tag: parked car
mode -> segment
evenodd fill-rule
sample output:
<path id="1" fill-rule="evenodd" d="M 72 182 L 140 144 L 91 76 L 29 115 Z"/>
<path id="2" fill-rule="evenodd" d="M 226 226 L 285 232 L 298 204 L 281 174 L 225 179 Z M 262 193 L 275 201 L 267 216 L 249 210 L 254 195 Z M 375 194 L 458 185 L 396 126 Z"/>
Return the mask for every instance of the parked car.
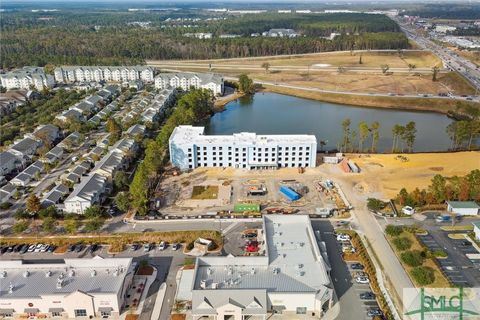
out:
<path id="1" fill-rule="evenodd" d="M 369 281 L 368 277 L 356 277 L 355 279 L 356 283 L 363 284 L 368 284 L 369 282 Z"/>
<path id="2" fill-rule="evenodd" d="M 415 213 L 415 209 L 410 206 L 404 206 L 402 209 L 402 213 L 404 213 L 406 215 L 411 215 Z"/>
<path id="3" fill-rule="evenodd" d="M 461 246 L 472 246 L 472 243 L 471 242 L 467 240 L 463 240 L 461 244 L 463 245 Z"/>
<path id="4" fill-rule="evenodd" d="M 180 249 L 181 246 L 180 243 L 174 243 L 172 246 L 172 250 L 174 251 L 178 251 L 176 250 Z"/>
<path id="5" fill-rule="evenodd" d="M 257 233 L 248 233 L 243 236 L 247 239 L 252 239 L 257 237 Z"/>
<path id="6" fill-rule="evenodd" d="M 374 300 L 376 296 L 375 295 L 373 292 L 364 292 L 360 294 L 360 299 L 365 300 Z"/>
<path id="7" fill-rule="evenodd" d="M 58 246 L 53 245 L 49 245 L 47 249 L 47 252 L 52 253 L 54 252 L 57 247 Z"/>
<path id="8" fill-rule="evenodd" d="M 3 247 L 0 249 L 0 253 L 3 254 L 7 252 L 8 248 L 9 247 Z"/>
<path id="9" fill-rule="evenodd" d="M 98 250 L 99 246 L 98 244 L 92 244 L 89 248 L 88 252 L 89 251 L 91 253 L 92 253 Z"/>
<path id="10" fill-rule="evenodd" d="M 356 270 L 363 270 L 364 268 L 364 266 L 362 264 L 358 263 L 354 263 L 351 265 L 351 269 Z"/>
<path id="11" fill-rule="evenodd" d="M 84 245 L 82 244 L 77 244 L 75 248 L 75 252 L 79 253 L 84 249 Z"/>
<path id="12" fill-rule="evenodd" d="M 40 247 L 40 252 L 46 252 L 49 246 L 48 244 L 43 244 L 45 245 L 42 245 L 41 249 Z"/>
<path id="13" fill-rule="evenodd" d="M 35 244 L 31 244 L 28 248 L 27 252 L 34 252 L 34 251 L 36 247 L 36 245 Z"/>
<path id="14" fill-rule="evenodd" d="M 26 253 L 29 247 L 29 245 L 27 244 L 25 244 L 21 247 L 20 252 L 22 254 Z"/>
<path id="15" fill-rule="evenodd" d="M 71 245 L 69 245 L 67 251 L 68 252 L 74 252 L 76 248 L 77 247 L 73 244 Z"/>
<path id="16" fill-rule="evenodd" d="M 357 271 L 354 276 L 357 277 L 368 277 L 368 276 L 365 272 L 361 271 Z"/>
<path id="17" fill-rule="evenodd" d="M 350 236 L 346 234 L 338 234 L 336 238 L 338 242 L 339 241 L 348 241 L 350 240 Z"/>
<path id="18" fill-rule="evenodd" d="M 383 314 L 381 310 L 377 308 L 372 308 L 374 309 L 369 309 L 367 312 L 367 316 L 371 317 L 378 316 L 382 316 Z"/>
<path id="19" fill-rule="evenodd" d="M 167 245 L 165 241 L 161 241 L 161 243 L 159 245 L 158 249 L 162 251 L 166 249 Z"/>
<path id="20" fill-rule="evenodd" d="M 44 245 L 40 243 L 36 245 L 34 251 L 34 252 L 38 252 L 36 253 L 40 252 L 40 251 L 43 246 Z"/>
<path id="21" fill-rule="evenodd" d="M 350 245 L 346 245 L 342 246 L 342 252 L 345 253 L 355 253 L 356 251 L 354 247 Z"/>
<path id="22" fill-rule="evenodd" d="M 151 244 L 149 243 L 145 244 L 144 243 L 143 249 L 144 247 L 144 252 L 149 252 L 151 249 Z"/>
<path id="23" fill-rule="evenodd" d="M 135 243 L 131 245 L 130 250 L 131 251 L 135 251 L 139 249 L 139 245 Z"/>

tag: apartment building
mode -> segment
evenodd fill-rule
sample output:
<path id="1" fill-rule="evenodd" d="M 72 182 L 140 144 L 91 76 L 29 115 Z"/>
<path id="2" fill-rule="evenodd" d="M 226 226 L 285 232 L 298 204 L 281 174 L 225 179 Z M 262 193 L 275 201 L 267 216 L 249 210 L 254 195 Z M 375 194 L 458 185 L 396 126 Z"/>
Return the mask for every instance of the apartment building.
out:
<path id="1" fill-rule="evenodd" d="M 229 167 L 251 169 L 272 169 L 282 167 L 316 167 L 316 162 L 317 141 L 315 135 L 258 135 L 254 133 L 243 132 L 230 135 L 220 135 L 210 136 L 204 135 L 204 127 L 177 126 L 169 139 L 170 157 L 171 163 L 182 170 L 193 169 L 199 167 Z"/>
<path id="2" fill-rule="evenodd" d="M 41 261 L 27 263 L 21 260 L 2 261 L 0 269 L 0 318 L 15 319 L 118 319 L 124 309 L 128 291 L 131 287 L 136 265 L 131 258 L 102 258 L 97 256 L 90 259 L 67 259 L 48 262 Z"/>
<path id="3" fill-rule="evenodd" d="M 4 74 L 0 74 L 1 86 L 8 90 L 13 89 L 28 89 L 32 86 L 38 90 L 42 90 L 44 88 L 50 88 L 54 86 L 55 82 L 54 77 L 45 73 L 43 68 L 39 67 L 23 67 L 25 68 L 13 70 Z"/>
<path id="4" fill-rule="evenodd" d="M 68 196 L 64 202 L 65 211 L 68 212 L 80 214 L 83 214 L 85 210 L 93 205 L 102 203 L 106 195 L 107 183 L 107 178 L 99 173 L 93 172 L 83 179 L 74 189 L 72 193 Z"/>
<path id="5" fill-rule="evenodd" d="M 198 88 L 208 89 L 212 91 L 215 96 L 219 96 L 223 95 L 224 89 L 224 80 L 222 76 L 217 74 L 209 73 L 161 73 L 155 77 L 155 89 L 176 88 L 180 88 L 185 91 L 189 90 L 191 87 Z"/>
<path id="6" fill-rule="evenodd" d="M 137 80 L 141 80 L 145 82 L 153 82 L 154 78 L 154 67 L 142 66 L 136 65 L 138 66 L 65 66 L 56 68 L 54 71 L 55 80 L 60 83 L 91 82 L 98 82 L 102 81 L 111 82 L 127 82 Z"/>

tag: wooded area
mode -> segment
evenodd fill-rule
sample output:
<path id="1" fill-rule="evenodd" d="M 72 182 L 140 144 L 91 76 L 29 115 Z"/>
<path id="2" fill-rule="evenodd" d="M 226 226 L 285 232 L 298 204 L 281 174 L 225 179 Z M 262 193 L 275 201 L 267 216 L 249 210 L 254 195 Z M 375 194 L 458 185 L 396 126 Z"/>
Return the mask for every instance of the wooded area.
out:
<path id="1" fill-rule="evenodd" d="M 113 65 L 140 64 L 149 59 L 196 59 L 227 58 L 284 54 L 292 54 L 357 49 L 403 49 L 409 46 L 407 37 L 400 32 L 397 24 L 384 15 L 349 14 L 293 15 L 265 14 L 226 18 L 226 20 L 200 23 L 197 28 L 161 28 L 165 16 L 149 13 L 141 17 L 137 14 L 89 13 L 68 14 L 52 13 L 40 15 L 19 13 L 4 13 L 2 27 L 1 64 L 3 68 L 9 68 L 33 65 L 43 66 L 48 63 L 58 65 Z M 303 35 L 295 38 L 250 37 L 250 33 L 260 33 L 276 27 L 293 28 Z M 200 39 L 185 37 L 183 33 L 200 31 L 214 32 L 214 34 L 231 33 L 243 35 L 237 38 L 224 38 Z M 127 25 L 135 19 L 152 22 L 149 28 Z M 321 37 L 329 36 L 331 32 L 343 33 L 332 40 Z"/>

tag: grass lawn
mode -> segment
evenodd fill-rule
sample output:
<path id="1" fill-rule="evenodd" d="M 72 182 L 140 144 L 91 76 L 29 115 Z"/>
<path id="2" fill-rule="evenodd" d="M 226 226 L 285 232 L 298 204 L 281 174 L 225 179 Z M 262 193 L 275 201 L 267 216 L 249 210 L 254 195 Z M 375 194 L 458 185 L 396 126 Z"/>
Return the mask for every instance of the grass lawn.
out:
<path id="1" fill-rule="evenodd" d="M 462 233 L 451 233 L 453 234 L 448 234 L 448 237 L 452 239 L 456 239 L 458 240 L 465 239 L 465 236 L 468 234 Z"/>
<path id="2" fill-rule="evenodd" d="M 206 200 L 217 199 L 219 187 L 217 186 L 194 186 L 192 192 L 192 194 L 191 199 L 200 200 Z"/>
<path id="3" fill-rule="evenodd" d="M 444 226 L 440 227 L 441 230 L 446 231 L 473 231 L 474 228 L 473 225 L 469 225 L 463 226 L 457 225 L 459 226 Z"/>
<path id="4" fill-rule="evenodd" d="M 478 66 L 480 66 L 480 52 L 478 51 L 458 51 L 457 53 L 461 56 L 469 60 Z"/>
<path id="5" fill-rule="evenodd" d="M 433 283 L 427 286 L 433 288 L 440 288 L 451 287 L 451 285 L 447 278 L 444 276 L 434 260 L 435 259 L 430 258 L 424 260 L 423 266 L 431 267 L 434 271 L 435 279 Z M 410 277 L 413 283 L 418 287 L 420 287 L 420 285 L 416 283 L 414 278 L 410 276 L 410 271 L 414 268 L 407 265 L 402 261 L 400 257 L 401 253 L 392 243 L 393 237 L 386 235 L 386 237 L 399 260 L 405 270 Z M 402 232 L 398 237 L 406 237 L 412 241 L 412 247 L 408 250 L 417 250 L 421 251 L 425 249 L 424 248 L 415 236 L 414 234 L 407 232 Z"/>

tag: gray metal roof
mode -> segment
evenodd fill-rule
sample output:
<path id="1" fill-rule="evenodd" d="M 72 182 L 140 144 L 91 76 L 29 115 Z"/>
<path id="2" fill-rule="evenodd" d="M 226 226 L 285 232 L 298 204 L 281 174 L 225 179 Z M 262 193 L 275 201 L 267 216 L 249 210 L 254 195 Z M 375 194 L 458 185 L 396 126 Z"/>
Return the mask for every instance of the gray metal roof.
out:
<path id="1" fill-rule="evenodd" d="M 34 149 L 38 148 L 41 144 L 40 142 L 31 138 L 27 137 L 14 144 L 11 148 L 12 149 L 22 153 L 23 154 L 29 154 L 29 150 L 33 147 Z"/>
<path id="2" fill-rule="evenodd" d="M 5 151 L 0 153 L 0 164 L 5 164 L 12 161 L 16 161 L 19 160 L 17 156 L 16 155 L 8 151 Z"/>
<path id="3" fill-rule="evenodd" d="M 202 291 L 194 291 L 192 295 L 192 312 L 202 314 L 216 314 L 216 308 L 229 305 L 242 308 L 242 314 L 254 315 L 257 314 L 265 314 L 267 311 L 267 298 L 265 290 L 221 290 L 217 291 L 213 290 L 206 290 Z"/>
<path id="4" fill-rule="evenodd" d="M 93 196 L 95 194 L 103 190 L 106 182 L 106 178 L 99 174 L 95 173 L 91 173 L 88 177 L 84 177 L 79 184 L 75 187 L 73 191 L 66 200 L 67 201 L 77 196 L 86 200 L 90 200 Z"/>
<path id="5" fill-rule="evenodd" d="M 6 261 L 2 261 L 0 268 L 0 272 L 6 271 L 6 276 L 0 282 L 0 299 L 19 298 L 31 298 L 46 295 L 59 294 L 63 295 L 75 292 L 80 291 L 90 294 L 101 293 L 118 293 L 121 289 L 126 275 L 131 272 L 131 258 L 116 258 L 108 259 L 94 258 L 92 259 L 66 259 L 61 263 L 24 264 L 22 260 Z M 63 274 L 63 284 L 59 289 L 57 286 L 57 281 L 61 274 Z M 9 287 L 11 283 L 13 286 L 13 291 L 9 294 Z M 46 275 L 50 272 L 49 276 Z"/>

